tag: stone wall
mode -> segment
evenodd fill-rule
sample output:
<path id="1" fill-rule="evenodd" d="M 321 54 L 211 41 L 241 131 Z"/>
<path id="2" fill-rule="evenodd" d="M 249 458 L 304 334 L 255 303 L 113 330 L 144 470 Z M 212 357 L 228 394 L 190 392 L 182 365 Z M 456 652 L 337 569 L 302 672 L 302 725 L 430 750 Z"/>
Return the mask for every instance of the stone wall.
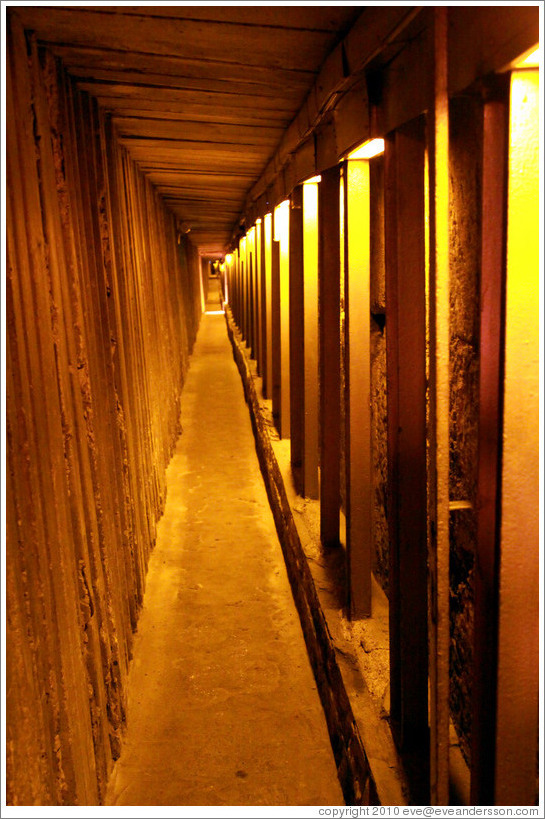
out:
<path id="1" fill-rule="evenodd" d="M 126 683 L 132 640 L 143 596 L 148 558 L 165 500 L 165 470 L 179 431 L 180 395 L 200 315 L 197 255 L 189 243 L 178 244 L 174 220 L 118 142 L 112 124 L 85 93 L 79 92 L 58 61 L 12 21 L 8 34 L 7 83 L 7 204 L 8 212 L 6 306 L 7 364 L 7 577 L 7 803 L 14 805 L 100 805 L 111 764 L 118 755 L 126 705 Z"/>

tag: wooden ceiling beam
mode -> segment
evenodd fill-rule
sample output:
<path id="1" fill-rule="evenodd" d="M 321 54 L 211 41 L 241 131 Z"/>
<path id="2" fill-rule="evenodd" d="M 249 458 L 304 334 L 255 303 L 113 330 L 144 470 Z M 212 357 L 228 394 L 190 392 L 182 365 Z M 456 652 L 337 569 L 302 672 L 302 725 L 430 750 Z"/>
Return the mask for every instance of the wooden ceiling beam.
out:
<path id="1" fill-rule="evenodd" d="M 246 79 L 226 79 L 224 75 L 213 77 L 190 77 L 146 71 L 138 72 L 127 70 L 97 68 L 85 66 L 69 67 L 69 73 L 80 82 L 99 82 L 107 84 L 127 84 L 150 88 L 159 87 L 169 89 L 178 88 L 189 91 L 195 90 L 218 93 L 235 94 L 256 97 L 269 97 L 276 98 L 280 95 L 283 99 L 301 102 L 308 88 L 308 76 L 305 83 L 286 83 L 272 82 L 275 73 L 271 72 L 271 82 L 253 82 L 249 73 Z"/>
<path id="2" fill-rule="evenodd" d="M 195 58 L 189 59 L 183 54 L 164 56 L 134 51 L 123 51 L 95 46 L 72 46 L 68 44 L 50 44 L 51 51 L 60 58 L 72 74 L 74 69 L 91 71 L 94 77 L 96 72 L 105 71 L 131 72 L 145 79 L 150 75 L 158 75 L 170 78 L 183 78 L 187 80 L 222 80 L 228 82 L 242 81 L 258 91 L 261 86 L 283 89 L 287 85 L 299 90 L 306 91 L 313 79 L 317 76 L 319 66 L 314 69 L 308 66 L 301 69 L 275 68 L 253 65 L 250 73 L 244 64 L 228 63 L 212 58 L 206 60 Z"/>
<path id="3" fill-rule="evenodd" d="M 184 105 L 190 117 L 192 106 L 207 106 L 211 109 L 220 108 L 232 110 L 234 118 L 239 109 L 256 109 L 256 96 L 251 94 L 222 93 L 176 88 L 151 87 L 143 85 L 117 84 L 84 81 L 77 84 L 79 88 L 106 102 L 110 98 L 120 98 L 133 101 L 147 100 L 165 103 L 176 103 Z M 288 99 L 264 97 L 259 99 L 259 108 L 264 111 L 276 111 L 283 114 L 293 112 L 293 107 Z"/>
<path id="4" fill-rule="evenodd" d="M 248 25 L 255 25 L 257 20 L 260 26 L 280 28 L 303 29 L 307 31 L 316 31 L 337 32 L 344 27 L 349 27 L 362 10 L 357 7 L 353 8 L 337 6 L 312 7 L 312 18 L 305 7 L 292 6 L 288 7 L 260 6 L 189 6 L 182 5 L 178 6 L 146 6 L 146 15 L 166 19 L 186 19 Z M 131 14 L 139 16 L 142 12 L 140 7 L 118 6 L 98 7 L 88 6 L 89 11 L 97 10 L 115 14 Z"/>
<path id="5" fill-rule="evenodd" d="M 336 32 L 291 28 L 284 26 L 238 25 L 231 23 L 185 19 L 170 19 L 167 26 L 161 18 L 143 14 L 111 14 L 101 6 L 96 10 L 85 10 L 79 7 L 34 7 L 18 6 L 17 13 L 26 28 L 37 27 L 41 42 L 112 48 L 121 51 L 138 51 L 144 54 L 177 55 L 182 47 L 185 57 L 202 60 L 213 59 L 227 63 L 237 63 L 251 67 L 255 64 L 272 68 L 290 68 L 299 69 L 319 63 L 337 40 Z"/>
<path id="6" fill-rule="evenodd" d="M 273 147 L 278 144 L 284 129 L 250 125 L 231 124 L 210 122 L 206 123 L 188 120 L 176 122 L 153 119 L 142 119 L 114 116 L 113 121 L 121 138 L 125 136 L 167 140 L 172 139 L 181 139 L 185 142 L 189 141 L 202 142 L 217 142 L 221 144 L 258 145 Z"/>

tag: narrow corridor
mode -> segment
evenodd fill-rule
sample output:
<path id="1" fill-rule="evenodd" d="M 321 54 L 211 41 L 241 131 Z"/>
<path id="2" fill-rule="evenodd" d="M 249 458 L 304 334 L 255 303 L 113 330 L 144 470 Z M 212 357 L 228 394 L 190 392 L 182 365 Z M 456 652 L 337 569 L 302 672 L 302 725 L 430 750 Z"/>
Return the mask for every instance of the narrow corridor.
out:
<path id="1" fill-rule="evenodd" d="M 285 806 L 346 805 L 402 814 L 408 806 L 535 806 L 544 804 L 541 648 L 540 344 L 542 12 L 538 4 L 206 5 L 55 5 L 1 2 L 6 198 L 3 311 L 5 368 L 2 426 L 6 493 L 2 519 L 6 734 L 0 812 L 16 819 L 21 807 L 150 806 L 200 806 L 210 815 L 229 806 Z"/>
<path id="2" fill-rule="evenodd" d="M 326 727 L 256 455 L 248 410 L 221 314 L 204 314 L 183 394 L 181 415 L 183 431 L 167 473 L 168 494 L 165 513 L 159 525 L 157 543 L 151 558 L 129 680 L 127 734 L 109 786 L 107 805 L 287 805 L 344 804 Z M 212 290 L 208 311 L 220 309 Z"/>

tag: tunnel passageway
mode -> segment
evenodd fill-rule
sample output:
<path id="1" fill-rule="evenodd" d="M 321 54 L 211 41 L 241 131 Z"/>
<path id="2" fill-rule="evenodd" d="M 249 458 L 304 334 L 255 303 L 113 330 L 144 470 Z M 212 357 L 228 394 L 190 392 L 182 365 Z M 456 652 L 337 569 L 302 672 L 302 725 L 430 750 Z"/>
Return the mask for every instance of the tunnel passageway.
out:
<path id="1" fill-rule="evenodd" d="M 166 506 L 151 559 L 129 679 L 127 729 L 121 754 L 108 787 L 107 805 L 303 805 L 343 803 L 325 721 L 309 661 L 255 451 L 250 419 L 222 315 L 204 314 L 183 393 L 181 419 L 183 431 L 168 469 Z M 211 290 L 207 310 L 218 311 L 217 291 Z"/>

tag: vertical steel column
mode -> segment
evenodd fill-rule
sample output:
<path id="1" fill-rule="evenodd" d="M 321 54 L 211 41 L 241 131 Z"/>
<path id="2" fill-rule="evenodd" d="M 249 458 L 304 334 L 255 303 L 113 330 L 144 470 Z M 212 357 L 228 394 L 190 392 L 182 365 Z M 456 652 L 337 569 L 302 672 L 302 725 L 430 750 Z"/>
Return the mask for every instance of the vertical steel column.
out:
<path id="1" fill-rule="evenodd" d="M 252 253 L 252 318 L 252 342 L 253 358 L 255 358 L 257 365 L 257 370 L 259 368 L 259 285 L 257 243 L 257 236 L 258 228 L 256 224 L 252 229 L 251 251 Z"/>
<path id="2" fill-rule="evenodd" d="M 249 273 L 247 241 L 247 236 L 244 236 L 241 241 L 241 273 L 242 281 L 243 303 L 242 317 L 243 325 L 243 338 L 248 348 L 250 346 L 249 341 Z"/>
<path id="3" fill-rule="evenodd" d="M 252 251 L 253 237 L 253 230 L 248 239 L 247 246 L 247 252 L 248 266 L 247 270 L 248 282 L 248 311 L 247 315 L 248 327 L 248 345 L 250 349 L 250 357 L 255 359 L 255 338 L 254 334 L 255 326 L 255 276 L 254 255 Z"/>
<path id="4" fill-rule="evenodd" d="M 501 437 L 503 394 L 503 361 L 505 306 L 505 267 L 506 255 L 508 100 L 509 82 L 506 74 L 488 93 L 484 103 L 483 122 L 482 232 L 481 247 L 479 418 L 479 455 L 477 499 L 477 535 L 474 576 L 474 665 L 472 698 L 471 805 L 494 805 L 494 787 L 497 675 L 497 626 L 498 610 L 497 587 L 499 552 L 499 479 L 501 464 Z"/>
<path id="5" fill-rule="evenodd" d="M 388 415 L 388 498 L 390 541 L 390 653 L 391 719 L 397 741 L 404 752 L 413 786 L 413 799 L 417 793 L 420 805 L 428 803 L 428 656 L 427 633 L 427 512 L 426 459 L 426 334 L 424 184 L 425 139 L 423 118 L 418 118 L 387 137 L 385 148 L 385 236 Z"/>
<path id="6" fill-rule="evenodd" d="M 371 616 L 372 514 L 371 396 L 370 303 L 370 185 L 369 164 L 368 160 L 349 160 L 346 164 L 346 173 L 344 190 L 345 226 L 345 268 L 344 273 L 345 317 L 345 445 L 346 491 L 346 526 L 349 591 L 349 610 L 353 618 Z"/>
<path id="7" fill-rule="evenodd" d="M 320 360 L 320 525 L 321 541 L 324 548 L 339 546 L 340 482 L 340 224 L 340 165 L 324 171 L 319 188 L 319 338 Z"/>
<path id="8" fill-rule="evenodd" d="M 508 179 L 507 267 L 505 304 L 505 342 L 501 482 L 501 505 L 498 628 L 498 656 L 495 805 L 534 805 L 537 794 L 536 769 L 538 749 L 539 677 L 540 662 L 539 623 L 539 563 L 540 463 L 539 459 L 540 327 L 540 274 L 539 167 L 540 163 L 539 112 L 540 102 L 539 69 L 515 70 L 511 77 Z"/>
<path id="9" fill-rule="evenodd" d="M 280 342 L 281 332 L 280 309 L 280 243 L 271 238 L 271 377 L 271 390 L 273 421 L 280 436 L 281 433 L 281 357 Z"/>
<path id="10" fill-rule="evenodd" d="M 284 200 L 275 210 L 275 236 L 278 228 L 279 250 L 280 325 L 280 349 L 281 363 L 280 376 L 281 380 L 280 397 L 280 438 L 285 439 L 290 437 L 290 316 L 290 267 L 289 244 L 289 227 L 290 209 L 288 200 Z"/>
<path id="11" fill-rule="evenodd" d="M 257 367 L 257 375 L 261 377 L 263 374 L 263 312 L 264 300 L 263 296 L 262 235 L 262 224 L 261 219 L 257 219 L 255 229 L 256 233 L 255 240 L 255 264 L 256 286 L 256 295 L 255 312 L 256 316 L 255 333 L 255 347 Z"/>
<path id="12" fill-rule="evenodd" d="M 241 292 L 240 269 L 240 247 L 237 247 L 236 251 L 235 264 L 235 271 L 236 293 L 236 319 L 239 330 L 241 327 Z"/>
<path id="13" fill-rule="evenodd" d="M 319 395 L 318 372 L 319 351 L 318 324 L 318 194 L 318 182 L 308 182 L 303 185 L 303 259 L 304 269 L 303 284 L 304 290 L 303 299 L 304 309 L 303 313 L 304 327 L 304 434 L 303 457 L 303 491 L 305 496 L 314 499 L 319 498 L 319 444 L 318 423 Z"/>
<path id="14" fill-rule="evenodd" d="M 236 323 L 239 324 L 238 317 L 238 248 L 234 248 L 232 254 L 231 277 L 230 305 Z"/>
<path id="15" fill-rule="evenodd" d="M 450 338 L 449 323 L 450 301 L 449 264 L 449 127 L 447 70 L 448 66 L 448 8 L 434 8 L 434 94 L 429 111 L 428 134 L 429 166 L 429 331 L 430 358 L 429 463 L 429 599 L 430 756 L 430 800 L 433 805 L 448 805 L 449 769 L 449 661 L 450 639 L 449 604 L 449 435 L 449 354 Z"/>
<path id="16" fill-rule="evenodd" d="M 290 429 L 291 467 L 296 491 L 303 495 L 304 425 L 305 420 L 304 405 L 304 291 L 303 248 L 303 187 L 299 186 L 294 189 L 291 198 L 289 236 L 289 307 L 290 353 Z"/>
<path id="17" fill-rule="evenodd" d="M 263 383 L 263 397 L 270 399 L 272 396 L 272 317 L 272 213 L 267 213 L 264 218 L 264 227 L 262 240 L 263 250 L 264 297 L 264 360 Z"/>
<path id="18" fill-rule="evenodd" d="M 249 337 L 251 353 L 251 358 L 256 359 L 257 355 L 256 339 L 257 323 L 257 290 L 256 251 L 256 229 L 254 225 L 248 232 L 247 237 L 248 266 L 249 286 Z"/>

